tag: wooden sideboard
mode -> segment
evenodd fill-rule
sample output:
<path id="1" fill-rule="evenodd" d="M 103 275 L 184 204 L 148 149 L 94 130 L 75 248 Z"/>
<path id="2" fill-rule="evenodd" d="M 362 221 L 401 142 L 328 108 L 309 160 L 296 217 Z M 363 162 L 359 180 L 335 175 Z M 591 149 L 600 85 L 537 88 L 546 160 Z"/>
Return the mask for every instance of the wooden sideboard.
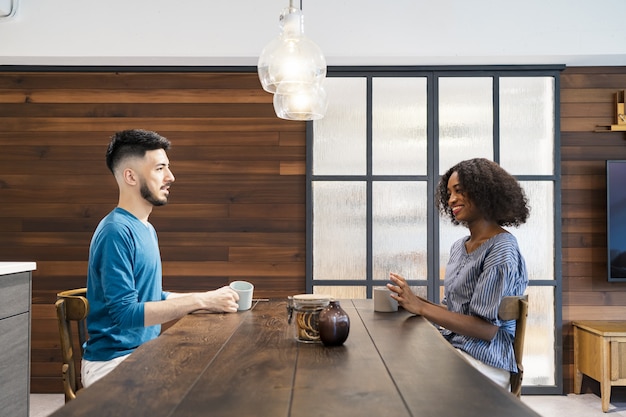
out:
<path id="1" fill-rule="evenodd" d="M 13 417 L 29 417 L 30 377 L 30 317 L 32 272 L 35 268 L 35 263 L 0 262 L 0 347 L 2 351 L 0 358 L 0 416 Z"/>
<path id="2" fill-rule="evenodd" d="M 626 321 L 573 321 L 574 331 L 574 368 L 575 373 L 574 390 L 576 394 L 581 394 L 583 374 L 600 382 L 602 410 L 607 413 L 609 406 L 612 386 L 626 386 Z"/>

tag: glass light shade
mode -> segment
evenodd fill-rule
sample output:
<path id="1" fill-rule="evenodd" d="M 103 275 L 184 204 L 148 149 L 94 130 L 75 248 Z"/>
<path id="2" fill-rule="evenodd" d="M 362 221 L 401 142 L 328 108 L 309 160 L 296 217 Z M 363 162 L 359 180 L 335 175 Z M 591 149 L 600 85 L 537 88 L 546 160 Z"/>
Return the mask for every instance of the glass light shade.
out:
<path id="1" fill-rule="evenodd" d="M 326 74 L 326 61 L 319 47 L 312 41 L 304 35 L 302 11 L 292 7 L 287 7 L 280 16 L 282 33 L 269 43 L 262 51 L 257 64 L 259 78 L 264 90 L 272 93 L 276 92 L 278 85 L 290 86 L 296 89 L 303 84 L 321 84 Z"/>
<path id="2" fill-rule="evenodd" d="M 274 96 L 273 102 L 276 115 L 280 118 L 288 120 L 297 120 L 302 121 L 323 119 L 328 104 L 327 95 L 323 87 L 317 84 L 305 84 L 296 89 L 291 85 L 284 85 L 280 84 Z"/>

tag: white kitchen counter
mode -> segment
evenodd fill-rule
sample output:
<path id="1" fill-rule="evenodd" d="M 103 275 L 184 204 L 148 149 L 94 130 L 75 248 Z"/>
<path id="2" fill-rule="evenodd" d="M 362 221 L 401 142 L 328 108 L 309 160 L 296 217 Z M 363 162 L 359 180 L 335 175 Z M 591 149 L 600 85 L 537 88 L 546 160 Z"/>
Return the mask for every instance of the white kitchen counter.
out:
<path id="1" fill-rule="evenodd" d="M 0 262 L 0 275 L 3 275 L 16 273 L 36 270 L 36 262 Z"/>

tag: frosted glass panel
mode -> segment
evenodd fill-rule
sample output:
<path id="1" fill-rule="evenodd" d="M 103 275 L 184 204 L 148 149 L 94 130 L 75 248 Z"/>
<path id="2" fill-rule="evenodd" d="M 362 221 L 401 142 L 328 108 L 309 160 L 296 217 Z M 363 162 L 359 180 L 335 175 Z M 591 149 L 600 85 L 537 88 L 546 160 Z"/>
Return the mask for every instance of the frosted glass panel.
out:
<path id="1" fill-rule="evenodd" d="M 417 175 L 426 173 L 427 141 L 427 79 L 423 77 L 419 78 L 397 78 L 373 78 L 372 128 L 373 174 L 378 175 Z"/>
<path id="2" fill-rule="evenodd" d="M 328 109 L 324 118 L 313 122 L 313 175 L 364 175 L 366 171 L 366 151 L 367 147 L 366 128 L 366 78 L 342 78 L 328 77 L 325 82 L 325 87 L 328 97 Z"/>
<path id="3" fill-rule="evenodd" d="M 529 309 L 525 339 L 523 361 L 524 371 L 523 386 L 555 385 L 555 342 L 554 317 L 555 306 L 554 287 L 533 286 L 526 289 L 529 297 Z"/>
<path id="4" fill-rule="evenodd" d="M 500 161 L 503 167 L 513 174 L 522 174 L 529 175 L 536 174 L 549 175 L 554 172 L 554 110 L 554 77 L 507 77 L 500 79 Z M 527 151 L 532 148 L 532 152 Z"/>
<path id="5" fill-rule="evenodd" d="M 554 77 L 502 77 L 500 81 L 500 160 L 503 167 L 513 174 L 538 175 L 549 175 L 553 173 L 554 163 L 555 112 L 554 91 Z M 532 148 L 532 152 L 527 151 Z"/>
<path id="6" fill-rule="evenodd" d="M 517 238 L 522 253 L 525 258 L 530 279 L 545 280 L 555 280 L 554 271 L 554 184 L 550 181 L 522 181 L 520 183 L 528 197 L 531 208 L 530 215 L 526 223 L 518 228 L 509 229 Z"/>
<path id="7" fill-rule="evenodd" d="M 317 181 L 312 183 L 313 213 L 314 224 L 313 231 L 313 280 L 325 279 L 342 280 L 366 279 L 366 182 L 331 182 Z"/>
<path id="8" fill-rule="evenodd" d="M 446 267 L 449 259 L 449 252 L 454 242 L 463 237 L 469 235 L 469 232 L 467 228 L 461 225 L 454 225 L 448 218 L 440 217 L 439 229 L 440 237 L 439 262 L 439 274 L 440 280 L 444 280 Z"/>
<path id="9" fill-rule="evenodd" d="M 440 174 L 444 173 L 452 166 L 462 160 L 478 157 L 493 159 L 493 78 L 475 77 L 459 77 L 455 78 L 441 77 L 439 81 L 439 168 Z"/>
<path id="10" fill-rule="evenodd" d="M 388 280 L 389 272 L 396 272 L 408 279 L 427 279 L 427 182 L 373 182 L 373 223 L 372 227 L 373 235 L 373 280 Z"/>
<path id="11" fill-rule="evenodd" d="M 319 286 L 315 285 L 313 288 L 313 293 L 316 294 L 330 295 L 330 296 L 340 300 L 343 299 L 366 299 L 366 286 Z"/>

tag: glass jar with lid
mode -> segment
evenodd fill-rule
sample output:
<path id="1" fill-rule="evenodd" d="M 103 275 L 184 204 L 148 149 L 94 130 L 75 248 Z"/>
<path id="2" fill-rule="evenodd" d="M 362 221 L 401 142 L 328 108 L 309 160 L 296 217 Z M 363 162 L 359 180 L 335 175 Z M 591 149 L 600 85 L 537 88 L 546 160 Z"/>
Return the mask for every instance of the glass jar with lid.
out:
<path id="1" fill-rule="evenodd" d="M 288 297 L 288 324 L 294 322 L 295 339 L 300 342 L 305 343 L 321 343 L 319 332 L 319 313 L 330 304 L 331 297 L 326 295 L 312 294 L 300 294 Z"/>

